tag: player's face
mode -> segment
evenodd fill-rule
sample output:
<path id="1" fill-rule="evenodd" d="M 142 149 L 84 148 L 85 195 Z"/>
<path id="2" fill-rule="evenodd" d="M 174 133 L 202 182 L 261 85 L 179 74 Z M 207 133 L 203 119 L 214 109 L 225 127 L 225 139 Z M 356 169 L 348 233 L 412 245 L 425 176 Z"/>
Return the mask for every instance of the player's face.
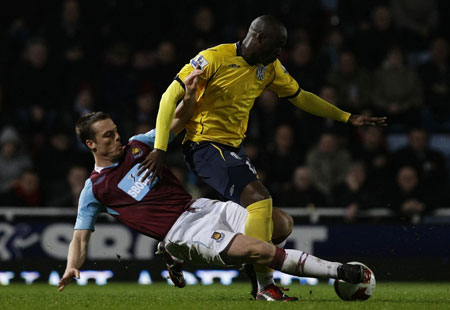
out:
<path id="1" fill-rule="evenodd" d="M 261 39 L 259 51 L 258 56 L 258 62 L 266 66 L 267 65 L 274 62 L 279 57 L 281 53 L 281 49 L 285 46 L 287 39 L 287 33 L 282 33 L 280 34 L 270 34 L 265 36 Z"/>
<path id="2" fill-rule="evenodd" d="M 97 154 L 110 160 L 114 162 L 119 159 L 122 155 L 124 151 L 122 145 L 120 141 L 120 136 L 117 130 L 117 127 L 114 122 L 110 119 L 106 119 L 97 122 L 92 125 L 92 129 L 96 132 L 95 139 L 93 146 L 96 150 Z"/>

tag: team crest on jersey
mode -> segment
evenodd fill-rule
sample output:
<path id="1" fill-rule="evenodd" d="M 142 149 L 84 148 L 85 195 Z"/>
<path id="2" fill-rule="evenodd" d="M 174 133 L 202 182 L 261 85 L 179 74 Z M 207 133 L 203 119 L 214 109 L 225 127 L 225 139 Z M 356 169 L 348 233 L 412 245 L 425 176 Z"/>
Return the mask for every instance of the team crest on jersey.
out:
<path id="1" fill-rule="evenodd" d="M 198 67 L 196 66 L 200 66 L 200 69 L 203 70 L 209 63 L 202 55 L 198 55 L 198 56 L 194 58 L 191 60 L 191 64 L 194 69 Z"/>
<path id="2" fill-rule="evenodd" d="M 134 145 L 129 149 L 129 151 L 132 155 L 134 159 L 135 158 L 139 157 L 143 154 L 143 150 L 138 146 Z"/>
<path id="3" fill-rule="evenodd" d="M 258 66 L 256 71 L 257 79 L 259 80 L 263 80 L 265 76 L 266 68 L 265 66 L 261 65 L 259 66 Z"/>
<path id="4" fill-rule="evenodd" d="M 224 234 L 219 232 L 214 232 L 211 237 L 213 239 L 218 242 L 219 242 L 224 238 Z"/>

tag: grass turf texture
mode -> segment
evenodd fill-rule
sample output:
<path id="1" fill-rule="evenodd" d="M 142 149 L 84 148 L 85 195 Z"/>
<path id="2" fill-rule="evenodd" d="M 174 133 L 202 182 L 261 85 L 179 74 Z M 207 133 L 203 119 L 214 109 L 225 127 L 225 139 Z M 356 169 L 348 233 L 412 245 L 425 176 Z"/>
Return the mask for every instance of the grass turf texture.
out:
<path id="1" fill-rule="evenodd" d="M 300 301 L 291 303 L 273 303 L 249 300 L 249 284 L 243 283 L 238 283 L 226 286 L 216 284 L 209 286 L 188 286 L 182 290 L 163 283 L 157 283 L 147 286 L 125 283 L 111 283 L 105 286 L 97 286 L 93 283 L 82 287 L 72 283 L 62 292 L 58 294 L 56 287 L 45 284 L 12 284 L 8 286 L 0 286 L 0 309 L 150 309 L 159 309 L 163 310 L 174 309 L 211 309 L 215 310 L 224 309 L 303 309 L 404 309 L 450 309 L 450 283 L 378 283 L 375 293 L 368 301 L 347 302 L 340 300 L 335 293 L 333 287 L 326 284 L 321 284 L 313 286 L 294 284 L 290 286 L 289 295 L 299 297 Z"/>

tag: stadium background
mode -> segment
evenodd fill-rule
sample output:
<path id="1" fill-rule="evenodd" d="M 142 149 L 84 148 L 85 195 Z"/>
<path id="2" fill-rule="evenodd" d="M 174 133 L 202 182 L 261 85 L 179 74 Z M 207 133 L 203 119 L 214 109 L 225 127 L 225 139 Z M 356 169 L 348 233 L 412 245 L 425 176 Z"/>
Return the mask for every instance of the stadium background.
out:
<path id="1" fill-rule="evenodd" d="M 79 116 L 94 110 L 107 110 L 118 125 L 123 139 L 154 128 L 160 97 L 180 68 L 201 49 L 227 42 L 235 42 L 243 38 L 252 19 L 266 13 L 277 16 L 286 25 L 289 35 L 288 43 L 281 56 L 281 61 L 303 88 L 312 91 L 349 112 L 388 116 L 389 126 L 385 128 L 355 128 L 307 115 L 267 91 L 257 100 L 251 113 L 246 148 L 261 178 L 271 191 L 276 205 L 286 208 L 296 219 L 296 230 L 288 244 L 309 249 L 316 255 L 339 260 L 358 259 L 371 263 L 380 279 L 443 280 L 449 276 L 450 212 L 449 170 L 450 152 L 450 73 L 448 49 L 450 5 L 448 1 L 416 1 L 412 0 L 370 1 L 309 0 L 299 1 L 245 1 L 222 2 L 203 1 L 1 1 L 0 9 L 0 273 L 14 272 L 13 281 L 22 281 L 20 271 L 41 271 L 40 280 L 47 281 L 52 269 L 62 274 L 64 267 L 63 254 L 70 240 L 78 196 L 93 164 L 91 156 L 75 139 L 73 124 Z M 134 233 L 102 216 L 103 231 L 93 244 L 87 267 L 116 270 L 118 278 L 135 281 L 141 270 L 155 268 L 158 278 L 163 268 L 162 261 L 152 259 L 153 243 L 139 239 Z M 194 196 L 218 197 L 188 172 L 182 158 L 179 138 L 171 146 L 167 162 Z"/>

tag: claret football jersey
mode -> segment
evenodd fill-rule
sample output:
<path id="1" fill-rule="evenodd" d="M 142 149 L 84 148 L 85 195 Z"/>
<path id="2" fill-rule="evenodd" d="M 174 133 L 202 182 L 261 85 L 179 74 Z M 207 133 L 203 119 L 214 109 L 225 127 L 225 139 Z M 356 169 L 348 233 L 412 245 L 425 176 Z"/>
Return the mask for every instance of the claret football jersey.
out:
<path id="1" fill-rule="evenodd" d="M 90 177 L 86 182 L 79 199 L 78 212 L 75 229 L 83 229 L 94 230 L 94 225 L 99 212 L 107 212 L 126 225 L 146 235 L 158 240 L 162 240 L 179 216 L 188 208 L 192 201 L 192 197 L 185 191 L 177 179 L 166 166 L 164 170 L 162 179 L 150 184 L 148 179 L 142 182 L 137 174 L 139 164 L 152 149 L 154 141 L 154 130 L 148 133 L 132 137 L 124 148 L 125 152 L 120 161 L 110 166 L 99 169 L 94 169 Z"/>
<path id="2" fill-rule="evenodd" d="M 300 93 L 299 85 L 283 66 L 278 59 L 269 65 L 249 65 L 241 55 L 241 42 L 233 44 L 224 44 L 202 51 L 182 68 L 175 79 L 184 87 L 184 79 L 199 65 L 204 71 L 200 77 L 197 93 L 197 104 L 194 114 L 186 127 L 187 131 L 185 139 L 196 142 L 203 141 L 213 141 L 236 147 L 240 145 L 245 136 L 250 111 L 256 98 L 266 89 L 272 89 L 279 97 L 292 98 Z"/>

